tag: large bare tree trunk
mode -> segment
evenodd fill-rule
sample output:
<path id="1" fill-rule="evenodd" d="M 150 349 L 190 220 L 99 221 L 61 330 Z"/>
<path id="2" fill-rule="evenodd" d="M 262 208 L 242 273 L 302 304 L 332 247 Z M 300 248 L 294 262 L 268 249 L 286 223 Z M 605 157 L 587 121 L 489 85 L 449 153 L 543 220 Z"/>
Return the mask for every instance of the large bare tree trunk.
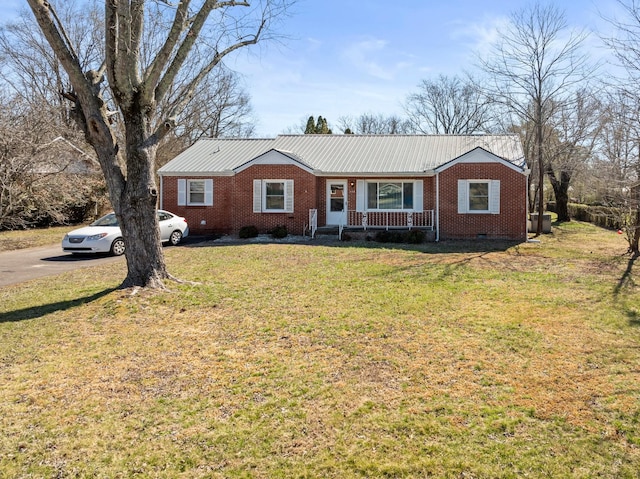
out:
<path id="1" fill-rule="evenodd" d="M 567 222 L 571 220 L 568 207 L 569 199 L 569 189 L 571 177 L 567 172 L 561 171 L 559 180 L 556 176 L 552 168 L 548 166 L 547 169 L 548 176 L 552 185 L 556 202 L 556 212 L 558 216 L 557 220 L 560 222 Z"/>
<path id="2" fill-rule="evenodd" d="M 98 70 L 84 71 L 72 43 L 55 11 L 52 0 L 27 0 L 46 39 L 68 75 L 73 91 L 64 94 L 75 103 L 76 117 L 88 141 L 95 150 L 107 183 L 111 203 L 119 220 L 125 242 L 128 273 L 121 286 L 164 287 L 163 280 L 169 277 L 163 255 L 155 210 L 158 194 L 155 179 L 156 153 L 160 142 L 175 126 L 177 116 L 194 96 L 199 86 L 224 57 L 240 48 L 256 44 L 271 20 L 284 12 L 291 0 L 266 0 L 234 18 L 232 9 L 252 7 L 247 0 L 212 0 L 169 2 L 156 2 L 156 8 L 165 8 L 166 15 L 174 15 L 163 43 L 157 35 L 144 47 L 145 17 L 145 0 L 105 0 L 105 58 Z M 217 12 L 217 28 L 204 29 L 211 12 Z M 110 95 L 104 95 L 106 89 L 101 85 L 106 75 Z M 116 134 L 115 125 L 124 125 L 124 132 Z M 205 52 L 206 45 L 216 45 Z M 107 103 L 115 110 L 108 112 Z M 208 35 L 203 41 L 198 43 L 199 38 Z M 199 49 L 199 55 L 189 55 Z M 165 108 L 158 107 L 164 101 Z"/>
<path id="3" fill-rule="evenodd" d="M 149 122 L 141 112 L 145 110 L 136 104 L 132 110 L 122 112 L 127 117 L 126 132 L 127 181 L 117 214 L 120 220 L 121 228 L 126 244 L 125 254 L 127 261 L 128 274 L 123 283 L 124 287 L 142 285 L 159 288 L 163 287 L 163 280 L 169 277 L 165 264 L 159 232 L 157 216 L 155 212 L 157 204 L 157 189 L 154 175 L 153 174 L 157 144 L 145 145 L 145 141 L 150 135 Z"/>
<path id="4" fill-rule="evenodd" d="M 634 216 L 634 220 L 630 226 L 634 228 L 633 234 L 630 236 L 629 247 L 629 251 L 633 256 L 635 258 L 640 256 L 640 205 L 636 205 L 636 210 Z"/>

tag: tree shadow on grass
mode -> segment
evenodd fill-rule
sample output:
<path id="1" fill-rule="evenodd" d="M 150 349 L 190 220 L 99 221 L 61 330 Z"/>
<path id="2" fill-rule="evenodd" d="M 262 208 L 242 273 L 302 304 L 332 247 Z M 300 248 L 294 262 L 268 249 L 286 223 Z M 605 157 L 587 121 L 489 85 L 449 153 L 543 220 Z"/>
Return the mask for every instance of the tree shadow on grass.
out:
<path id="1" fill-rule="evenodd" d="M 11 311 L 4 312 L 0 313 L 0 323 L 14 322 L 39 318 L 51 313 L 59 311 L 64 311 L 84 304 L 89 303 L 109 294 L 118 288 L 109 288 L 89 296 L 84 297 L 71 300 L 57 302 Z"/>
<path id="2" fill-rule="evenodd" d="M 371 239 L 346 239 L 340 240 L 333 236 L 318 236 L 314 239 L 304 236 L 291 235 L 282 239 L 274 239 L 265 234 L 255 238 L 242 239 L 232 236 L 215 236 L 189 236 L 184 246 L 189 248 L 243 246 L 248 245 L 271 245 L 276 244 L 331 247 L 340 248 L 355 248 L 388 249 L 416 251 L 428 254 L 477 253 L 503 252 L 524 242 L 520 241 L 498 239 L 442 240 L 438 242 L 432 241 L 427 241 L 415 244 L 410 243 L 382 242 Z"/>
<path id="3" fill-rule="evenodd" d="M 614 289 L 614 295 L 617 296 L 624 290 L 629 289 L 635 286 L 635 283 L 632 274 L 633 267 L 636 260 L 637 260 L 638 256 L 634 255 L 630 257 L 625 271 Z"/>
<path id="4" fill-rule="evenodd" d="M 615 287 L 613 292 L 616 299 L 621 300 L 620 296 L 627 291 L 632 291 L 635 287 L 635 282 L 633 276 L 633 268 L 635 263 L 638 258 L 638 255 L 632 255 L 629 259 L 625 270 Z M 624 311 L 628 318 L 631 326 L 640 326 L 640 313 L 634 308 L 627 307 L 623 304 Z"/>

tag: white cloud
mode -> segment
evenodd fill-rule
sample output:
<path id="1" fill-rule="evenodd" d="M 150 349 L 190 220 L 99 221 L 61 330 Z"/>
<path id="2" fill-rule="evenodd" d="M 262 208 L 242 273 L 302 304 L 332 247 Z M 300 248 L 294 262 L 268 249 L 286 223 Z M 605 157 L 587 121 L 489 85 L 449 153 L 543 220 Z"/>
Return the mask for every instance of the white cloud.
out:
<path id="1" fill-rule="evenodd" d="M 384 55 L 388 42 L 377 39 L 370 39 L 357 42 L 349 46 L 343 53 L 343 58 L 353 66 L 371 76 L 385 80 L 393 80 L 393 74 L 390 70 L 379 63 L 379 57 Z"/>
<path id="2" fill-rule="evenodd" d="M 488 55 L 491 51 L 492 47 L 506 30 L 510 22 L 507 16 L 496 16 L 494 17 L 487 17 L 480 22 L 466 23 L 457 23 L 456 28 L 452 29 L 451 38 L 463 44 L 471 51 L 483 56 Z"/>
<path id="3" fill-rule="evenodd" d="M 414 67 L 414 63 L 416 59 L 415 55 L 392 48 L 390 43 L 385 40 L 372 38 L 355 42 L 342 51 L 342 60 L 357 71 L 351 73 L 361 73 L 376 80 L 381 80 L 385 82 L 391 82 L 395 80 L 406 71 Z"/>
<path id="4" fill-rule="evenodd" d="M 321 49 L 323 45 L 322 41 L 318 39 L 310 37 L 309 36 L 306 40 L 307 46 L 307 51 L 313 52 Z"/>

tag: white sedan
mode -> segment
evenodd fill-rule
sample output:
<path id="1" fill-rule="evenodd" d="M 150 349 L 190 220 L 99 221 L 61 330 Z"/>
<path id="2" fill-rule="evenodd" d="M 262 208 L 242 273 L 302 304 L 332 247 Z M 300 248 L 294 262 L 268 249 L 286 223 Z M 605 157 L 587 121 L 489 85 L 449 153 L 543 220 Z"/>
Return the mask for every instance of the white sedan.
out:
<path id="1" fill-rule="evenodd" d="M 104 216 L 87 226 L 70 232 L 63 237 L 62 246 L 63 251 L 76 254 L 85 253 L 110 253 L 116 256 L 122 255 L 125 251 L 125 245 L 116 215 L 112 212 Z M 157 212 L 162 242 L 176 245 L 181 242 L 182 238 L 188 236 L 188 224 L 184 218 L 163 210 L 158 210 Z"/>

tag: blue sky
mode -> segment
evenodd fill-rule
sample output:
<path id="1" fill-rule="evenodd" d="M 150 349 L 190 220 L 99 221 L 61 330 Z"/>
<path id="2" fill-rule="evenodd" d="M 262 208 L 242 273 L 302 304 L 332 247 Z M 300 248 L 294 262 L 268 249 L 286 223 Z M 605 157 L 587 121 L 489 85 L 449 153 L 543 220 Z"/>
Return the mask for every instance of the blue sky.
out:
<path id="1" fill-rule="evenodd" d="M 414 91 L 421 80 L 442 74 L 454 75 L 473 68 L 475 52 L 484 50 L 499 33 L 500 28 L 513 11 L 531 3 L 524 0 L 394 0 L 299 0 L 279 29 L 286 37 L 282 42 L 263 44 L 248 52 L 242 52 L 226 62 L 243 77 L 245 88 L 251 96 L 259 136 L 273 136 L 301 124 L 311 115 L 322 115 L 334 124 L 342 116 L 357 116 L 364 113 L 403 115 L 402 104 L 408 94 Z M 552 3 L 565 11 L 571 27 L 601 30 L 607 27 L 598 14 L 613 15 L 616 0 L 556 0 Z M 8 18 L 26 4 L 26 0 L 0 0 L 0 18 Z M 595 56 L 605 55 L 595 35 L 591 40 L 590 48 Z"/>
<path id="2" fill-rule="evenodd" d="M 363 113 L 403 114 L 402 104 L 408 94 L 414 91 L 421 80 L 441 74 L 454 75 L 472 67 L 475 52 L 483 50 L 493 40 L 512 11 L 526 6 L 529 2 L 518 0 L 397 0 L 393 2 L 386 0 L 301 0 L 283 28 L 289 38 L 284 46 L 269 45 L 256 54 L 241 56 L 234 66 L 244 75 L 259 122 L 257 131 L 262 135 L 272 135 L 299 124 L 311 115 L 322 115 L 335 124 L 340 116 L 357 116 Z M 554 0 L 553 4 L 566 11 L 569 23 L 577 28 L 600 29 L 605 27 L 598 11 L 611 15 L 614 2 L 609 0 L 585 1 Z M 602 55 L 595 38 L 591 42 L 595 55 Z"/>

